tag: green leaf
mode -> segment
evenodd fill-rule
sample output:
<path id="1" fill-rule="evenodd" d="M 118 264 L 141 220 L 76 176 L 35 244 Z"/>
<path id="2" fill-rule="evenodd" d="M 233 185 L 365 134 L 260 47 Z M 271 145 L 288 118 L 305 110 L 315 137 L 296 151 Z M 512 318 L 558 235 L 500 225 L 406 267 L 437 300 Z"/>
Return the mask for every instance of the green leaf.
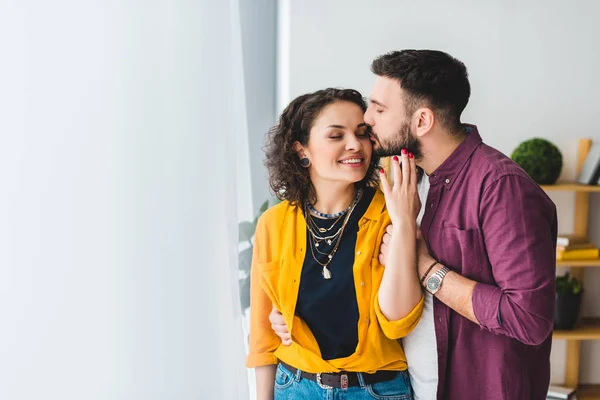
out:
<path id="1" fill-rule="evenodd" d="M 250 305 L 250 277 L 245 278 L 239 281 L 240 293 L 240 303 L 242 311 L 246 310 Z"/>
<path id="2" fill-rule="evenodd" d="M 264 202 L 259 209 L 259 215 L 263 213 L 267 210 L 269 205 L 269 201 L 268 200 Z"/>
<path id="3" fill-rule="evenodd" d="M 578 294 L 582 292 L 583 288 L 581 284 L 576 277 L 571 277 L 568 271 L 564 275 L 556 277 L 556 293 L 573 294 Z"/>
<path id="4" fill-rule="evenodd" d="M 238 255 L 238 266 L 239 270 L 246 272 L 248 274 L 250 274 L 252 260 L 252 256 L 253 248 L 251 247 L 241 251 Z"/>
<path id="5" fill-rule="evenodd" d="M 258 220 L 263 213 L 268 209 L 269 205 L 269 201 L 268 200 L 264 202 L 259 209 L 258 213 L 256 215 L 253 220 L 255 227 L 258 221 Z"/>
<path id="6" fill-rule="evenodd" d="M 239 242 L 250 241 L 254 234 L 255 230 L 255 224 L 252 223 L 247 221 L 244 221 L 239 223 L 238 228 L 239 232 L 238 237 Z"/>

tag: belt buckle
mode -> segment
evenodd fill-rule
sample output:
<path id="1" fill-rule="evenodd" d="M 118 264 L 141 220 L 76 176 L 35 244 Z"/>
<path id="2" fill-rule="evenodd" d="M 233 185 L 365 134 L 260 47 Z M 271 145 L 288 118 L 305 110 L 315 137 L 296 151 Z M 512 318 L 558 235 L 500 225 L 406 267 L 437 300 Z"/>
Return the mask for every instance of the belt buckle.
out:
<path id="1" fill-rule="evenodd" d="M 326 385 L 322 383 L 321 378 L 321 373 L 317 373 L 316 376 L 316 380 L 318 385 L 323 389 L 333 389 L 333 387 L 331 386 Z"/>
<path id="2" fill-rule="evenodd" d="M 342 374 L 340 378 L 341 389 L 345 390 L 348 389 L 349 385 L 348 375 L 346 374 Z"/>

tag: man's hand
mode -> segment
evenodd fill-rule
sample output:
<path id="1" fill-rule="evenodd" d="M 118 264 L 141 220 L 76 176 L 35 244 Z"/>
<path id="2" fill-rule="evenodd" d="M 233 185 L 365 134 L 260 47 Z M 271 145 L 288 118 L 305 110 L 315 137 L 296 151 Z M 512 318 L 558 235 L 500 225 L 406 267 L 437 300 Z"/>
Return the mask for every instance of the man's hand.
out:
<path id="1" fill-rule="evenodd" d="M 434 260 L 431 256 L 426 242 L 422 235 L 420 230 L 417 230 L 417 262 L 419 279 L 421 279 Z M 383 237 L 378 258 L 381 265 L 385 266 L 387 261 L 388 247 L 392 236 L 393 228 L 392 224 L 386 227 L 386 232 Z M 430 274 L 441 268 L 436 266 L 430 273 Z"/>
<path id="2" fill-rule="evenodd" d="M 386 232 L 383 237 L 382 239 L 382 243 L 380 247 L 379 261 L 381 265 L 385 266 L 387 261 L 388 248 L 393 230 L 393 225 L 388 225 L 386 228 Z"/>
<path id="3" fill-rule="evenodd" d="M 288 346 L 292 344 L 291 336 L 289 332 L 286 324 L 282 314 L 274 307 L 273 307 L 271 312 L 269 316 L 269 321 L 271 322 L 271 326 L 276 335 L 280 337 L 283 345 Z"/>
<path id="4" fill-rule="evenodd" d="M 417 232 L 417 266 L 419 279 L 421 280 L 431 265 L 435 260 L 430 254 L 428 246 L 419 228 Z M 429 275 L 430 275 L 443 267 L 439 264 L 438 264 L 430 271 Z"/>

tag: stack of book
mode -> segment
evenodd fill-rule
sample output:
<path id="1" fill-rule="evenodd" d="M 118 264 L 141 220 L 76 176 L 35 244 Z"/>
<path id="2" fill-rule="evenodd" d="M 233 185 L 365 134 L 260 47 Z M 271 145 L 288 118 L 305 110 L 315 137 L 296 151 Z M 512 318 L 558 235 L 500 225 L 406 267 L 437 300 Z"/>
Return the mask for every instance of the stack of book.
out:
<path id="1" fill-rule="evenodd" d="M 576 394 L 575 389 L 570 388 L 562 386 L 556 386 L 550 385 L 546 399 L 549 400 L 576 400 L 577 398 Z"/>
<path id="2" fill-rule="evenodd" d="M 556 257 L 557 261 L 588 260 L 594 260 L 600 258 L 600 251 L 587 237 L 568 234 L 559 234 L 557 240 Z"/>

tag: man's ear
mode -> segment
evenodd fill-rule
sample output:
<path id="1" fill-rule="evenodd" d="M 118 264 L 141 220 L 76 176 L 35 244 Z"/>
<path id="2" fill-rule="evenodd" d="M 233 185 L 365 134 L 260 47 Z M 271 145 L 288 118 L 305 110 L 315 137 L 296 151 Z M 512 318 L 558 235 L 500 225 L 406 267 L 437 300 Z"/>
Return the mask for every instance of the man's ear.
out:
<path id="1" fill-rule="evenodd" d="M 429 108 L 421 108 L 416 111 L 414 115 L 415 121 L 415 132 L 417 137 L 423 137 L 433 129 L 434 124 L 436 120 L 433 111 Z"/>

